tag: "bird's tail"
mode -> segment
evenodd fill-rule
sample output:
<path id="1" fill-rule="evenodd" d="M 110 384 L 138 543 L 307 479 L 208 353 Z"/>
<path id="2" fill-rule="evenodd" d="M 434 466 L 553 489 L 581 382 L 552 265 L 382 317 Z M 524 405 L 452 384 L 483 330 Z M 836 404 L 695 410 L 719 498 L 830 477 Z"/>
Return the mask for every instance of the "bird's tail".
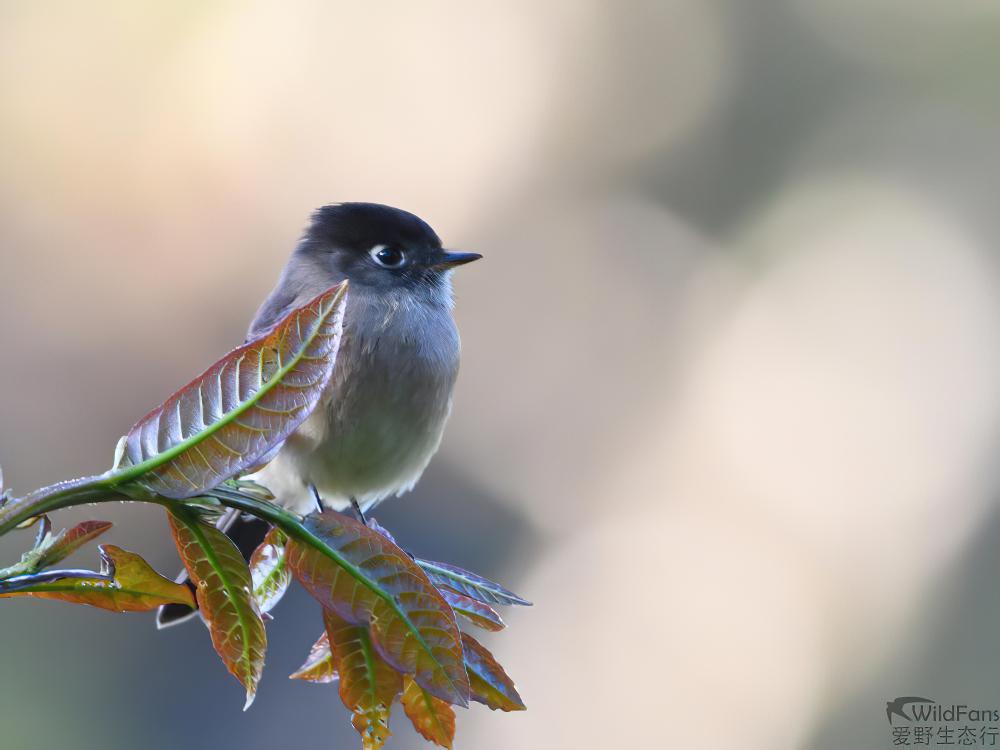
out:
<path id="1" fill-rule="evenodd" d="M 234 509 L 227 509 L 216 523 L 216 527 L 225 533 L 235 544 L 247 562 L 254 551 L 263 540 L 270 527 L 266 522 L 244 515 Z M 159 607 L 156 618 L 157 629 L 164 629 L 184 622 L 198 615 L 197 610 L 182 604 L 171 603 Z M 175 580 L 188 586 L 194 594 L 195 586 L 189 579 L 186 571 L 182 571 Z"/>

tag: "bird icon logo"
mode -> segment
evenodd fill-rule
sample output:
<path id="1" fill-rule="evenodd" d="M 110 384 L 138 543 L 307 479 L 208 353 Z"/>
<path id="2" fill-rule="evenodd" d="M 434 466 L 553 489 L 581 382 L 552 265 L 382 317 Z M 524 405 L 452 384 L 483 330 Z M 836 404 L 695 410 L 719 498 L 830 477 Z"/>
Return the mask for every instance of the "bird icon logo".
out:
<path id="1" fill-rule="evenodd" d="M 893 722 L 893 716 L 900 716 L 908 721 L 912 721 L 912 717 L 907 714 L 904 709 L 908 704 L 917 703 L 934 703 L 933 700 L 921 697 L 899 697 L 891 701 L 887 701 L 886 706 L 886 716 L 891 726 Z"/>

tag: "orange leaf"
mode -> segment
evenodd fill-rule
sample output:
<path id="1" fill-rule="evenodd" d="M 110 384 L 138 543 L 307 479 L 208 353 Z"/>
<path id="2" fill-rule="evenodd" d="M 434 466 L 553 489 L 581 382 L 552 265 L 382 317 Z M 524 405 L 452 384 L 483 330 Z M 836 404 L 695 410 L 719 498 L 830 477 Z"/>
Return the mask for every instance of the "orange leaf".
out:
<path id="1" fill-rule="evenodd" d="M 251 576 L 247 565 L 238 549 L 227 536 L 212 525 L 202 521 L 188 508 L 179 507 L 170 511 L 168 516 L 178 551 L 190 578 L 195 583 L 198 606 L 209 628 L 214 648 L 230 671 L 246 688 L 247 698 L 244 710 L 252 703 L 263 668 L 267 642 L 265 628 L 256 602 L 252 595 Z"/>
<path id="2" fill-rule="evenodd" d="M 490 652 L 471 636 L 463 632 L 462 636 L 466 663 L 470 679 L 472 699 L 486 705 L 493 710 L 514 711 L 525 710 L 525 706 L 517 692 L 513 682 Z"/>
<path id="3" fill-rule="evenodd" d="M 409 675 L 404 678 L 405 686 L 401 700 L 405 712 L 417 732 L 427 740 L 450 750 L 453 745 L 455 730 L 455 713 L 449 704 L 433 696 L 417 684 Z"/>
<path id="4" fill-rule="evenodd" d="M 254 550 L 249 563 L 253 585 L 253 594 L 258 603 L 261 612 L 269 612 L 283 597 L 292 579 L 291 572 L 287 566 L 286 553 L 286 539 L 282 531 L 273 527 L 267 534 L 261 544 Z"/>
<path id="5" fill-rule="evenodd" d="M 101 574 L 76 571 L 56 571 L 6 580 L 0 583 L 0 597 L 28 596 L 78 603 L 118 612 L 151 610 L 163 604 L 174 603 L 193 606 L 194 602 L 189 589 L 159 575 L 140 556 L 112 545 L 103 545 L 99 548 L 103 563 L 103 570 Z M 17 588 L 5 592 L 5 588 Z"/>
<path id="6" fill-rule="evenodd" d="M 338 676 L 327 633 L 325 631 L 312 647 L 306 660 L 297 671 L 291 674 L 289 678 L 315 683 L 328 683 L 336 680 Z"/>
<path id="7" fill-rule="evenodd" d="M 506 626 L 499 614 L 490 606 L 440 585 L 438 590 L 456 613 L 479 627 L 494 632 L 502 631 Z"/>
<path id="8" fill-rule="evenodd" d="M 402 676 L 380 657 L 373 645 L 367 627 L 354 625 L 342 619 L 334 612 L 326 610 L 324 616 L 328 639 L 340 678 L 340 696 L 345 706 L 353 712 L 352 723 L 362 737 L 364 748 L 374 750 L 383 746 L 389 735 L 388 722 L 392 703 L 402 689 Z"/>
<path id="9" fill-rule="evenodd" d="M 398 671 L 413 674 L 417 682 L 435 696 L 454 704 L 468 706 L 469 684 L 463 660 L 460 634 L 451 608 L 408 555 L 385 537 L 348 517 L 329 511 L 307 518 L 304 526 L 328 546 L 328 553 L 295 539 L 288 542 L 288 562 L 297 579 L 325 608 L 333 611 L 350 624 L 368 627 L 378 653 Z"/>

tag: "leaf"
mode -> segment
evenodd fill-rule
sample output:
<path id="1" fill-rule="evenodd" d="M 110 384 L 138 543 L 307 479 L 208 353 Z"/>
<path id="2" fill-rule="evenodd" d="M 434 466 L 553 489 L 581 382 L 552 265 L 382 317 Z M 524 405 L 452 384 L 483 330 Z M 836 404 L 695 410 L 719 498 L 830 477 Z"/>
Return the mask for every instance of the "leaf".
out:
<path id="1" fill-rule="evenodd" d="M 328 683 L 336 680 L 338 676 L 333 654 L 330 646 L 328 634 L 324 632 L 312 647 L 306 660 L 300 668 L 288 678 L 315 683 Z"/>
<path id="2" fill-rule="evenodd" d="M 191 580 L 195 584 L 198 606 L 209 628 L 214 648 L 230 671 L 246 688 L 247 698 L 244 710 L 252 703 L 263 668 L 267 642 L 265 628 L 256 602 L 253 597 L 250 572 L 240 552 L 226 535 L 213 526 L 202 521 L 188 508 L 179 507 L 170 511 L 168 517 L 178 551 Z"/>
<path id="3" fill-rule="evenodd" d="M 353 712 L 352 723 L 361 736 L 364 748 L 381 748 L 390 734 L 388 724 L 391 707 L 393 702 L 402 689 L 402 675 L 382 659 L 374 647 L 367 628 L 347 622 L 334 612 L 324 609 L 324 619 L 328 639 L 340 678 L 340 696 L 345 706 Z"/>
<path id="4" fill-rule="evenodd" d="M 93 520 L 82 522 L 56 536 L 50 545 L 46 547 L 36 564 L 38 569 L 46 568 L 62 560 L 86 544 L 112 528 L 113 524 L 106 521 Z"/>
<path id="5" fill-rule="evenodd" d="M 475 625 L 486 630 L 497 632 L 507 627 L 498 613 L 488 605 L 454 591 L 441 585 L 438 590 L 456 613 Z"/>
<path id="6" fill-rule="evenodd" d="M 379 524 L 375 518 L 369 517 L 367 520 L 367 526 L 372 530 L 377 532 L 391 541 L 392 543 L 397 544 L 397 543 L 394 537 L 389 531 Z"/>
<path id="7" fill-rule="evenodd" d="M 119 450 L 119 464 L 105 480 L 105 484 L 119 485 L 133 481 L 149 492 L 175 499 L 193 497 L 259 464 L 307 417 L 317 402 L 333 370 L 340 339 L 347 282 L 343 282 L 295 310 L 264 335 L 233 350 L 133 426 Z"/>
<path id="8" fill-rule="evenodd" d="M 306 518 L 303 526 L 327 547 L 328 553 L 295 538 L 288 542 L 288 563 L 297 579 L 322 605 L 353 625 L 369 626 L 374 643 L 382 657 L 399 671 L 413 674 L 420 685 L 441 699 L 464 706 L 468 705 L 469 685 L 463 661 L 460 634 L 451 608 L 407 554 L 386 538 L 350 518 L 331 511 Z"/>
<path id="9" fill-rule="evenodd" d="M 281 600 L 292 580 L 291 572 L 287 565 L 286 554 L 286 537 L 276 526 L 269 531 L 262 542 L 254 551 L 249 562 L 254 596 L 262 613 L 269 612 Z"/>
<path id="10" fill-rule="evenodd" d="M 118 612 L 151 610 L 163 604 L 173 603 L 194 606 L 194 601 L 188 588 L 162 577 L 139 556 L 112 545 L 102 545 L 99 549 L 103 562 L 101 574 L 84 571 L 56 571 L 6 580 L 0 584 L 0 597 L 27 596 L 78 603 Z"/>
<path id="11" fill-rule="evenodd" d="M 404 678 L 405 687 L 401 699 L 404 710 L 416 731 L 427 740 L 450 750 L 453 746 L 455 731 L 455 713 L 449 704 L 430 694 L 416 683 L 409 675 Z"/>
<path id="12" fill-rule="evenodd" d="M 486 705 L 492 710 L 515 711 L 525 710 L 526 708 L 517 691 L 513 682 L 489 651 L 470 635 L 463 633 L 462 637 L 466 664 L 470 679 L 472 699 Z"/>
<path id="13" fill-rule="evenodd" d="M 453 565 L 416 558 L 415 562 L 422 568 L 435 586 L 451 588 L 459 593 L 487 604 L 531 606 L 531 603 L 496 583 L 476 574 Z"/>
<path id="14" fill-rule="evenodd" d="M 51 535 L 51 525 L 47 515 L 35 517 L 40 523 L 34 547 L 23 554 L 19 562 L 0 570 L 0 580 L 32 574 L 44 569 L 63 559 L 88 541 L 92 540 L 111 527 L 112 523 L 100 521 L 89 521 L 79 524 L 68 532 L 64 530 L 56 535 Z"/>

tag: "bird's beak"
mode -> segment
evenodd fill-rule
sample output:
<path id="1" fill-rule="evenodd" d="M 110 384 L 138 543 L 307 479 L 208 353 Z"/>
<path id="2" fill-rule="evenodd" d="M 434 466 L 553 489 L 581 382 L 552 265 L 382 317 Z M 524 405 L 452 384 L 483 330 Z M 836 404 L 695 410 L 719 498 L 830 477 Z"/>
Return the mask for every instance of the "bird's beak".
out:
<path id="1" fill-rule="evenodd" d="M 433 264 L 433 268 L 442 270 L 453 268 L 483 258 L 482 254 L 461 252 L 445 251 L 440 257 L 439 261 Z"/>

